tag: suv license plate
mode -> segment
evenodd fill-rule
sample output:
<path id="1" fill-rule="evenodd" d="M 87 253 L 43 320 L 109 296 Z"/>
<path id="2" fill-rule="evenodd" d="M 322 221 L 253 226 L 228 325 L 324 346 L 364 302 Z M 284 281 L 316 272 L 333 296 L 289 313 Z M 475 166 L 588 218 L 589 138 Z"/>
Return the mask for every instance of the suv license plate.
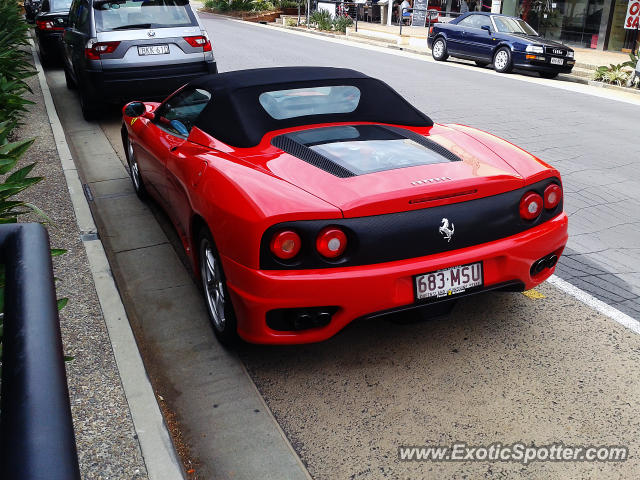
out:
<path id="1" fill-rule="evenodd" d="M 564 64 L 564 60 L 561 58 L 559 58 L 551 57 L 550 62 L 551 64 L 558 65 L 562 65 Z"/>
<path id="2" fill-rule="evenodd" d="M 138 54 L 141 56 L 150 55 L 169 54 L 169 45 L 153 45 L 151 46 L 138 46 Z"/>
<path id="3" fill-rule="evenodd" d="M 438 298 L 455 295 L 464 292 L 465 290 L 483 285 L 483 268 L 482 261 L 470 264 L 452 267 L 420 275 L 415 276 L 416 298 L 422 300 L 432 298 Z"/>

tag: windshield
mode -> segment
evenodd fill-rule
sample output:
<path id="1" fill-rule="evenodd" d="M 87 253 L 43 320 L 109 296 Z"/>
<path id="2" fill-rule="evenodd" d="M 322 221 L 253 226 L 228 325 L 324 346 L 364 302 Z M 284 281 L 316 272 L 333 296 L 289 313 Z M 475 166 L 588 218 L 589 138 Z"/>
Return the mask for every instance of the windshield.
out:
<path id="1" fill-rule="evenodd" d="M 96 26 L 98 32 L 117 30 L 155 28 L 189 26 L 196 25 L 195 19 L 188 5 L 188 0 L 141 0 L 137 1 L 127 0 L 116 0 L 114 1 L 102 1 L 94 3 Z"/>
<path id="2" fill-rule="evenodd" d="M 51 0 L 51 12 L 65 11 L 69 11 L 72 1 L 73 0 Z"/>
<path id="3" fill-rule="evenodd" d="M 524 20 L 512 18 L 510 17 L 494 16 L 493 19 L 495 23 L 496 27 L 499 32 L 506 33 L 524 34 L 529 35 L 538 36 L 538 33 L 528 24 Z"/>

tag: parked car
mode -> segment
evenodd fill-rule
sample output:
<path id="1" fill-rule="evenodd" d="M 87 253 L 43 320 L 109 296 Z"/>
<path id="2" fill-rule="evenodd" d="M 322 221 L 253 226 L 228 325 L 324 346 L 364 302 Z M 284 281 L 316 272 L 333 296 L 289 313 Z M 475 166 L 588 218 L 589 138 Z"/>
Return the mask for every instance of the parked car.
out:
<path id="1" fill-rule="evenodd" d="M 94 119 L 99 113 L 104 101 L 124 102 L 133 98 L 161 99 L 189 81 L 205 74 L 217 72 L 211 44 L 206 32 L 186 0 L 73 0 L 69 17 L 69 25 L 62 38 L 65 76 L 69 88 L 78 87 L 82 111 L 86 119 Z"/>
<path id="2" fill-rule="evenodd" d="M 49 63 L 51 59 L 60 55 L 60 40 L 67 23 L 71 4 L 71 0 L 43 0 L 39 12 L 35 18 L 35 35 L 42 63 L 45 65 Z"/>
<path id="3" fill-rule="evenodd" d="M 435 60 L 444 61 L 450 56 L 474 61 L 479 66 L 485 66 L 492 63 L 495 70 L 502 73 L 510 72 L 513 68 L 538 72 L 543 78 L 554 78 L 560 73 L 570 73 L 575 63 L 573 50 L 563 44 L 541 37 L 533 28 L 520 18 L 483 12 L 469 12 L 447 23 L 437 23 L 429 30 L 428 45 Z"/>
<path id="4" fill-rule="evenodd" d="M 248 342 L 282 344 L 317 342 L 333 336 L 354 319 L 427 306 L 483 291 L 531 289 L 551 275 L 567 241 L 567 216 L 563 211 L 561 173 L 532 155 L 488 133 L 464 126 L 435 124 L 385 83 L 352 70 L 321 67 L 283 67 L 238 71 L 206 76 L 189 83 L 162 103 L 132 102 L 123 108 L 122 138 L 134 189 L 142 197 L 149 194 L 167 210 L 200 279 L 214 330 L 221 342 L 230 342 L 238 335 Z"/>
<path id="5" fill-rule="evenodd" d="M 30 23 L 34 23 L 37 14 L 40 8 L 41 0 L 25 0 L 23 5 L 25 10 L 25 17 L 26 21 Z"/>

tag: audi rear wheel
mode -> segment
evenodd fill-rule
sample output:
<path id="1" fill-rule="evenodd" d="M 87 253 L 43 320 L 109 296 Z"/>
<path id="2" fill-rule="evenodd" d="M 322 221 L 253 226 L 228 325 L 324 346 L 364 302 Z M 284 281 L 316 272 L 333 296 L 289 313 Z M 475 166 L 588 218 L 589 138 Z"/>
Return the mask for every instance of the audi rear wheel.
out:
<path id="1" fill-rule="evenodd" d="M 433 58 L 437 61 L 445 61 L 448 57 L 446 41 L 443 37 L 438 37 L 434 42 L 432 49 L 432 54 Z"/>

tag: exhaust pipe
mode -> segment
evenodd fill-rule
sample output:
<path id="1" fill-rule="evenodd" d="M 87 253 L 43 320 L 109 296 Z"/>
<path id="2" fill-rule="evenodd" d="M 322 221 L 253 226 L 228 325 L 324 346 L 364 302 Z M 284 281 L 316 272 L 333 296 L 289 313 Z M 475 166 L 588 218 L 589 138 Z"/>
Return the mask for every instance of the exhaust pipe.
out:
<path id="1" fill-rule="evenodd" d="M 557 264 L 558 260 L 558 256 L 555 254 L 550 254 L 536 261 L 532 264 L 530 272 L 532 276 L 536 276 L 542 272 L 546 269 L 551 269 Z"/>

